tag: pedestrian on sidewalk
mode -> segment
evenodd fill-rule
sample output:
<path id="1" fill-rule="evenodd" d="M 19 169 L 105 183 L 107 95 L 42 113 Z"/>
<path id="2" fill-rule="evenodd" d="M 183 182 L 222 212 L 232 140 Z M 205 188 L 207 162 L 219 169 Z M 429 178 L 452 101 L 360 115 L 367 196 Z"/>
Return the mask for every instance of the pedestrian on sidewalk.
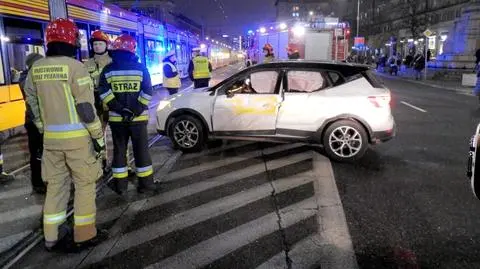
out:
<path id="1" fill-rule="evenodd" d="M 65 251 L 64 247 L 69 246 L 67 250 L 80 251 L 98 244 L 108 238 L 108 233 L 96 229 L 96 181 L 102 176 L 101 163 L 99 159 L 105 149 L 102 127 L 95 111 L 94 103 L 93 82 L 85 66 L 74 58 L 78 50 L 80 32 L 73 21 L 61 18 L 53 21 L 48 24 L 46 31 L 47 53 L 45 58 L 36 61 L 31 68 L 25 83 L 25 93 L 33 115 L 33 121 L 40 132 L 44 134 L 44 150 L 42 158 L 42 177 L 47 183 L 47 193 L 43 210 L 43 228 L 45 239 L 45 246 L 48 251 Z M 67 218 L 67 210 L 71 189 L 71 178 L 74 184 L 74 221 L 73 242 L 71 242 L 66 224 Z"/>
<path id="2" fill-rule="evenodd" d="M 0 183 L 6 183 L 11 181 L 15 179 L 15 177 L 5 172 L 4 173 L 3 166 L 4 162 L 2 153 L 1 148 L 2 145 L 6 139 L 6 134 L 2 131 L 0 131 Z"/>
<path id="3" fill-rule="evenodd" d="M 168 91 L 170 95 L 173 95 L 177 93 L 179 88 L 181 87 L 181 81 L 177 66 L 176 54 L 174 50 L 170 50 L 166 55 L 163 61 L 163 75 L 164 73 L 163 85 Z"/>
<path id="4" fill-rule="evenodd" d="M 477 74 L 477 77 L 476 84 L 473 90 L 473 94 L 478 97 L 479 103 L 480 105 L 480 67 L 478 62 L 475 67 L 475 70 Z"/>
<path id="5" fill-rule="evenodd" d="M 421 79 L 422 72 L 425 67 L 425 56 L 424 58 L 422 51 L 415 56 L 414 65 L 415 75 L 415 79 L 417 80 Z"/>
<path id="6" fill-rule="evenodd" d="M 138 184 L 137 190 L 140 194 L 146 192 L 151 193 L 156 190 L 153 178 L 153 171 L 152 162 L 148 147 L 148 127 L 149 113 L 148 106 L 152 97 L 152 88 L 150 75 L 148 70 L 145 66 L 138 62 L 138 58 L 135 54 L 137 45 L 135 38 L 127 34 L 122 34 L 113 42 L 112 63 L 105 68 L 100 76 L 99 90 L 102 101 L 109 109 L 109 121 L 114 147 L 114 154 L 112 168 L 114 181 L 112 187 L 115 192 L 121 195 L 126 194 L 128 187 L 128 172 L 126 155 L 128 142 L 132 140 Z"/>
<path id="7" fill-rule="evenodd" d="M 30 166 L 31 174 L 30 176 L 31 180 L 32 188 L 35 193 L 42 194 L 46 194 L 46 186 L 42 179 L 41 172 L 41 162 L 43 151 L 43 135 L 38 129 L 34 123 L 33 120 L 34 117 L 31 108 L 26 99 L 25 91 L 25 87 L 26 79 L 31 68 L 36 61 L 41 59 L 44 57 L 41 55 L 36 53 L 32 53 L 27 56 L 26 65 L 27 69 L 22 72 L 20 76 L 19 83 L 21 91 L 22 91 L 23 97 L 26 102 L 25 122 L 24 126 L 27 132 L 30 158 Z"/>

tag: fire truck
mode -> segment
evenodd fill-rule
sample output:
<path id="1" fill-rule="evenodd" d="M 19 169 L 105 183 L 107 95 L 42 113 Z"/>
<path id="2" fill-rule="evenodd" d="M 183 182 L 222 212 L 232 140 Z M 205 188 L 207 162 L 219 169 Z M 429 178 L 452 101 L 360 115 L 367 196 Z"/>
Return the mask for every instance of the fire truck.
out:
<path id="1" fill-rule="evenodd" d="M 270 44 L 274 49 L 273 51 L 276 59 L 284 60 L 288 59 L 287 46 L 299 52 L 301 59 L 307 60 L 342 61 L 347 58 L 349 50 L 350 28 L 347 23 L 330 20 L 330 23 L 322 23 L 296 24 L 289 27 L 284 24 L 274 27 L 267 28 L 263 27 L 255 32 L 250 33 L 250 42 L 247 50 L 249 58 L 254 62 L 263 62 L 264 58 L 263 48 L 266 43 Z"/>

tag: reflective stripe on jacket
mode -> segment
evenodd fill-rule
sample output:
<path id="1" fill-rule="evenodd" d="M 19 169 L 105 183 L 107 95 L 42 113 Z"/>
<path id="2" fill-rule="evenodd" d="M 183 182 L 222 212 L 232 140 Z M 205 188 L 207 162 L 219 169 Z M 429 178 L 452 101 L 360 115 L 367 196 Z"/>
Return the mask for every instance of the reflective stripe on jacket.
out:
<path id="1" fill-rule="evenodd" d="M 165 75 L 165 71 L 164 73 L 163 86 L 166 88 L 177 88 L 177 89 L 181 87 L 181 83 L 180 76 L 178 73 L 178 71 L 177 67 L 173 64 L 169 62 L 164 62 L 164 65 L 168 65 L 171 68 L 172 72 L 177 73 L 177 75 L 171 78 L 169 78 Z"/>
<path id="2" fill-rule="evenodd" d="M 201 56 L 197 56 L 192 60 L 193 62 L 194 67 L 193 74 L 194 79 L 201 79 L 210 78 L 211 76 L 209 68 L 209 62 L 207 57 Z"/>
<path id="3" fill-rule="evenodd" d="M 44 144 L 46 149 L 66 150 L 71 149 L 77 149 L 85 146 L 91 138 L 101 138 L 103 134 L 100 121 L 94 112 L 94 100 L 93 83 L 85 66 L 80 62 L 72 58 L 61 56 L 55 56 L 38 60 L 32 67 L 25 83 L 25 90 L 27 102 L 31 109 L 33 116 L 33 120 L 39 130 L 44 132 Z M 89 123 L 83 122 L 77 110 L 77 104 L 90 104 L 88 114 L 90 118 Z"/>

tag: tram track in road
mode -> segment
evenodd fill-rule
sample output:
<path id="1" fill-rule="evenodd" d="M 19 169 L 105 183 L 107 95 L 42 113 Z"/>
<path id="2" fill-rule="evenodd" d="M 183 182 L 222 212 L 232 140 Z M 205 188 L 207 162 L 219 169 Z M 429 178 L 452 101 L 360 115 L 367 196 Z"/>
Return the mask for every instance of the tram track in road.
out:
<path id="1" fill-rule="evenodd" d="M 2 253 L 2 257 L 0 257 L 0 265 L 2 269 L 7 269 L 12 267 L 39 243 L 43 240 L 43 230 L 41 226 L 40 226 L 21 240 L 10 249 Z M 97 199 L 103 197 L 101 190 L 111 181 L 113 177 L 111 175 L 109 178 L 97 183 L 96 191 L 97 195 Z M 150 148 L 163 138 L 164 136 L 157 134 L 149 139 L 148 146 Z M 73 214 L 73 199 L 69 202 L 69 206 L 67 212 L 67 218 L 71 218 Z M 161 166 L 168 165 L 169 161 L 167 160 Z M 130 164 L 134 162 L 133 156 L 130 160 Z"/>
<path id="2" fill-rule="evenodd" d="M 28 162 L 11 171 L 8 171 L 9 174 L 16 176 L 16 175 L 20 174 L 27 169 L 30 168 L 30 164 Z M 149 110 L 151 111 L 157 107 L 160 101 L 158 102 L 156 102 L 156 103 L 149 106 Z"/>

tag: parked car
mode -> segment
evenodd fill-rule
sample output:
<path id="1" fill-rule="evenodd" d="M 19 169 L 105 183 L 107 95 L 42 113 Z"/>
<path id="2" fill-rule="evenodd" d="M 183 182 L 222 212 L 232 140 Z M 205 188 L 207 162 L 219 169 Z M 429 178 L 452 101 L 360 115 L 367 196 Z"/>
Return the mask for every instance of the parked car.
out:
<path id="1" fill-rule="evenodd" d="M 200 151 L 208 139 L 229 139 L 277 142 L 303 142 L 323 145 L 326 153 L 331 159 L 338 161 L 353 161 L 362 157 L 370 144 L 387 141 L 395 136 L 395 125 L 390 106 L 390 91 L 379 82 L 367 66 L 333 62 L 286 61 L 255 65 L 241 71 L 211 88 L 193 89 L 179 93 L 166 100 L 160 102 L 157 111 L 157 129 L 159 133 L 167 135 L 176 147 L 185 152 Z"/>

